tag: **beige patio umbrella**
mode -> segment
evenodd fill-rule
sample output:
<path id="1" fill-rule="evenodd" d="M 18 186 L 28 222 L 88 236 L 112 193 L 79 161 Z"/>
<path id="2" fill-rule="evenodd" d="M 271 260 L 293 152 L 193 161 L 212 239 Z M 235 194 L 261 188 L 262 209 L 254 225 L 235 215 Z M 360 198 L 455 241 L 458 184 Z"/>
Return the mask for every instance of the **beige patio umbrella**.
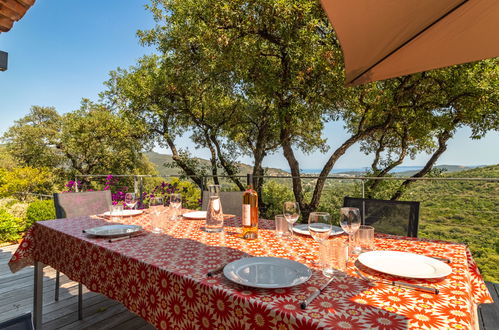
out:
<path id="1" fill-rule="evenodd" d="M 336 32 L 343 52 L 346 70 L 346 84 L 351 86 L 405 75 L 418 72 L 499 56 L 499 0 L 320 0 Z"/>

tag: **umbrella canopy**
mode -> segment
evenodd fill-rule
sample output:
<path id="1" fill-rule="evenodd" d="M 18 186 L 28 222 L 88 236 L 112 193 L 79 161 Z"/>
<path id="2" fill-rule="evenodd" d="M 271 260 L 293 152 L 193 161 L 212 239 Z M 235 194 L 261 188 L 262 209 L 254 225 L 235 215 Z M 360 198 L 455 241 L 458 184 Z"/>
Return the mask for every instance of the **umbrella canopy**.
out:
<path id="1" fill-rule="evenodd" d="M 320 0 L 337 35 L 343 52 L 346 70 L 346 85 L 354 85 L 401 76 L 413 73 L 499 56 L 499 0 L 357 0 L 353 1 L 337 0 Z"/>

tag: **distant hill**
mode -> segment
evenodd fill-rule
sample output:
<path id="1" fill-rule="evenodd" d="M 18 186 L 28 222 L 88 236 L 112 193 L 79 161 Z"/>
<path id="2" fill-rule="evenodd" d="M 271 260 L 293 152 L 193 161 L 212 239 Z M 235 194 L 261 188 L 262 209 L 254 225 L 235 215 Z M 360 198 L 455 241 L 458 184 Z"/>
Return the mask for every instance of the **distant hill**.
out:
<path id="1" fill-rule="evenodd" d="M 458 172 L 465 171 L 477 168 L 484 167 L 484 165 L 476 166 L 472 166 L 452 165 L 438 165 L 433 167 L 434 168 L 444 170 L 445 173 L 453 173 Z M 396 173 L 395 172 L 395 176 L 399 176 L 404 177 L 411 176 L 417 173 L 417 171 L 416 170 L 412 170 L 410 171 L 403 171 Z"/>
<path id="2" fill-rule="evenodd" d="M 353 168 L 333 169 L 329 175 L 341 175 L 358 176 L 362 176 L 366 174 L 370 167 L 360 167 L 358 168 Z M 395 176 L 401 177 L 405 177 L 413 175 L 423 168 L 423 166 L 398 166 L 389 173 Z M 446 173 L 457 172 L 470 169 L 479 167 L 483 167 L 485 165 L 473 166 L 451 165 L 438 165 L 433 168 L 439 169 L 443 169 Z M 319 174 L 323 169 L 301 169 L 302 174 L 315 176 Z"/>
<path id="3" fill-rule="evenodd" d="M 177 175 L 181 174 L 181 169 L 177 167 L 168 167 L 164 165 L 173 163 L 172 155 L 162 154 L 155 152 L 148 152 L 144 154 L 148 157 L 148 158 L 155 166 L 156 170 L 158 171 L 159 175 L 164 176 Z M 244 175 L 248 173 L 252 173 L 253 167 L 250 165 L 242 163 L 238 163 L 239 170 L 239 174 Z M 280 169 L 274 168 L 266 168 L 266 175 L 284 175 L 289 176 L 289 173 Z M 204 166 L 211 166 L 210 161 L 202 158 L 193 158 L 200 162 Z"/>

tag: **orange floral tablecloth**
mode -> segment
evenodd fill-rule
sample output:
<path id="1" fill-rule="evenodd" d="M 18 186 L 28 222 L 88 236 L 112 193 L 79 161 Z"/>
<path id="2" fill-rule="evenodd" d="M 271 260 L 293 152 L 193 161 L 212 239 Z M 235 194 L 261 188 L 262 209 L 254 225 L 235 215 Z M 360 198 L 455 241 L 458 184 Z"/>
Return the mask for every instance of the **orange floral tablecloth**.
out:
<path id="1" fill-rule="evenodd" d="M 220 234 L 207 233 L 202 230 L 204 221 L 195 220 L 165 221 L 165 233 L 147 235 L 111 243 L 102 238 L 89 238 L 82 230 L 108 223 L 103 219 L 82 217 L 38 222 L 30 230 L 9 263 L 13 273 L 36 260 L 56 268 L 73 280 L 83 283 L 92 291 L 99 292 L 120 302 L 158 328 L 207 329 L 305 329 L 328 328 L 341 329 L 472 328 L 475 324 L 475 309 L 477 304 L 493 302 L 466 246 L 462 244 L 381 235 L 376 238 L 376 249 L 406 251 L 433 256 L 450 258 L 453 273 L 444 279 L 412 282 L 438 288 L 441 293 L 437 295 L 380 284 L 373 286 L 355 276 L 353 264 L 348 270 L 348 275 L 339 275 L 306 310 L 301 310 L 298 304 L 326 280 L 313 263 L 317 255 L 317 244 L 309 237 L 301 236 L 295 241 L 288 241 L 275 237 L 273 230 L 273 221 L 260 220 L 259 240 L 247 241 L 239 237 L 241 222 L 238 217 L 225 220 L 225 232 Z M 310 281 L 296 287 L 281 289 L 253 289 L 229 282 L 221 273 L 212 278 L 205 277 L 207 272 L 227 262 L 249 256 L 277 256 L 303 262 L 314 270 Z M 145 214 L 134 218 L 123 219 L 123 223 L 141 224 L 149 229 L 149 216 Z"/>

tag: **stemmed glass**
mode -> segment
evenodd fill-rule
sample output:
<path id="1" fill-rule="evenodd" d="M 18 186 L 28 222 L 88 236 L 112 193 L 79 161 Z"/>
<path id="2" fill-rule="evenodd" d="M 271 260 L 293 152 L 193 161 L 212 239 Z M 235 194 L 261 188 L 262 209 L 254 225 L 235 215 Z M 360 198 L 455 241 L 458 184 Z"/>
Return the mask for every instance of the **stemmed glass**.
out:
<path id="1" fill-rule="evenodd" d="M 125 204 L 128 208 L 133 210 L 137 204 L 137 200 L 135 194 L 133 193 L 126 193 L 124 203 L 125 201 Z"/>
<path id="2" fill-rule="evenodd" d="M 355 252 L 352 250 L 353 245 L 353 237 L 355 233 L 359 228 L 361 224 L 361 219 L 360 212 L 358 208 L 346 207 L 342 207 L 344 208 L 340 208 L 340 225 L 343 230 L 349 235 L 349 251 Z"/>
<path id="3" fill-rule="evenodd" d="M 284 202 L 283 209 L 283 214 L 287 222 L 289 223 L 290 227 L 291 235 L 289 239 L 291 240 L 295 240 L 296 239 L 293 232 L 293 226 L 300 216 L 300 210 L 299 205 L 297 202 L 293 202 L 287 201 L 289 202 Z"/>
<path id="4" fill-rule="evenodd" d="M 160 233 L 162 232 L 161 223 L 161 214 L 164 208 L 163 198 L 161 197 L 151 197 L 149 202 L 149 206 L 151 217 L 152 233 Z"/>
<path id="5" fill-rule="evenodd" d="M 174 210 L 175 214 L 174 218 L 175 220 L 179 219 L 179 210 L 181 209 L 182 203 L 182 195 L 179 193 L 174 193 L 170 195 L 170 207 Z"/>
<path id="6" fill-rule="evenodd" d="M 324 245 L 323 242 L 328 239 L 332 230 L 332 226 L 331 217 L 329 213 L 323 212 L 313 212 L 309 214 L 308 225 L 308 229 L 311 235 L 320 245 Z M 333 271 L 332 268 L 327 268 L 327 262 L 325 262 L 323 266 L 323 274 L 328 277 L 332 276 Z M 328 258 L 328 252 L 325 246 L 323 248 L 325 251 L 325 257 Z M 321 260 L 320 249 L 319 250 L 319 260 Z"/>

